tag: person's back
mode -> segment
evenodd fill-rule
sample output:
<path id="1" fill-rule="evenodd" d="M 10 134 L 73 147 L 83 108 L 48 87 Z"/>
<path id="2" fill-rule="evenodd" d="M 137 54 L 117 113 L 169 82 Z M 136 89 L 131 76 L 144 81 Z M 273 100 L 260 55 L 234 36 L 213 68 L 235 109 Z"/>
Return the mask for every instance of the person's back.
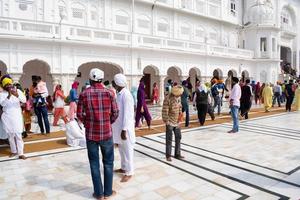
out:
<path id="1" fill-rule="evenodd" d="M 114 94 L 109 90 L 103 87 L 102 83 L 98 83 L 93 86 L 89 87 L 89 88 L 82 92 L 79 98 L 77 114 L 78 119 L 83 122 L 86 128 L 86 135 L 87 139 L 92 140 L 99 141 L 108 139 L 112 136 L 111 129 L 111 125 L 116 119 L 118 115 L 118 111 L 115 101 Z"/>
<path id="2" fill-rule="evenodd" d="M 241 102 L 246 102 L 251 100 L 252 92 L 251 93 L 251 88 L 249 87 L 252 87 L 248 85 L 244 85 L 241 89 Z"/>
<path id="3" fill-rule="evenodd" d="M 207 93 L 203 91 L 200 92 L 198 89 L 196 92 L 196 105 L 201 105 L 205 104 L 204 105 L 208 104 L 208 93 Z"/>
<path id="4" fill-rule="evenodd" d="M 114 123 L 118 117 L 118 110 L 117 103 L 111 91 L 104 88 L 102 81 L 104 77 L 104 73 L 100 69 L 94 68 L 90 71 L 89 79 L 90 79 L 91 86 L 80 94 L 77 109 L 77 118 L 85 125 L 86 142 L 87 150 L 90 166 L 93 185 L 94 190 L 93 197 L 97 199 L 101 199 L 108 198 L 116 194 L 116 192 L 112 190 L 113 184 L 114 147 L 112 133 L 112 123 Z M 101 160 L 103 164 L 103 178 L 104 180 L 102 185 L 102 177 L 101 179 L 99 148 L 102 155 Z"/>
<path id="5" fill-rule="evenodd" d="M 294 96 L 295 92 L 294 94 L 293 85 L 293 84 L 290 83 L 286 85 L 285 89 L 286 93 L 290 96 Z"/>

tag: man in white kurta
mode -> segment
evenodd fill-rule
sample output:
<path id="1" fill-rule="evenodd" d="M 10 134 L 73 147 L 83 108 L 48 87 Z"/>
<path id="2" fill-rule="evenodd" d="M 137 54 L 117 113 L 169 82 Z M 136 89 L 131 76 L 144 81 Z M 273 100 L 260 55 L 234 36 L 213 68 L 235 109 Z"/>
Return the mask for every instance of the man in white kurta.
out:
<path id="1" fill-rule="evenodd" d="M 11 79 L 5 78 L 2 82 L 3 88 L 4 86 L 4 91 L 0 95 L 0 104 L 3 108 L 3 112 L 1 117 L 3 128 L 7 135 L 9 140 L 11 151 L 11 157 L 18 155 L 20 159 L 27 159 L 23 154 L 24 144 L 22 138 L 22 133 L 24 129 L 23 117 L 20 103 L 26 103 L 26 98 L 23 92 L 13 87 Z"/>
<path id="2" fill-rule="evenodd" d="M 119 116 L 112 126 L 114 144 L 118 144 L 121 160 L 121 169 L 116 170 L 116 172 L 123 173 L 124 175 L 122 178 L 121 182 L 127 182 L 131 178 L 134 173 L 134 165 L 133 161 L 134 153 L 134 145 L 136 140 L 135 136 L 135 132 L 134 107 L 134 100 L 130 92 L 126 87 L 127 83 L 126 77 L 122 74 L 117 74 L 114 78 L 114 85 L 117 91 L 117 102 L 119 110 Z"/>

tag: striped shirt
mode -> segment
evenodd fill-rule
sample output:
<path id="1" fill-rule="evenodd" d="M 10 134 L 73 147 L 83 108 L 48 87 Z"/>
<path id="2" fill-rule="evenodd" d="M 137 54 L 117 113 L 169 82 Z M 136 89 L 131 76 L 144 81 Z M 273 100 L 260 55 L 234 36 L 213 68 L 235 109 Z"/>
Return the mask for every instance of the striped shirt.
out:
<path id="1" fill-rule="evenodd" d="M 101 83 L 96 83 L 95 85 L 90 87 L 81 93 L 79 98 L 77 112 L 77 116 L 79 120 L 83 122 L 86 130 L 86 137 L 88 140 L 97 141 L 95 142 L 104 141 L 110 139 L 112 136 L 111 124 L 117 119 L 118 115 L 118 109 L 117 105 L 116 100 L 113 93 L 107 89 L 105 89 Z"/>
<path id="2" fill-rule="evenodd" d="M 176 127 L 179 126 L 179 117 L 182 112 L 181 100 L 180 97 L 176 97 L 172 95 L 167 95 L 169 96 L 165 97 L 163 104 L 162 114 L 162 118 L 164 122 L 167 126 L 168 125 Z"/>

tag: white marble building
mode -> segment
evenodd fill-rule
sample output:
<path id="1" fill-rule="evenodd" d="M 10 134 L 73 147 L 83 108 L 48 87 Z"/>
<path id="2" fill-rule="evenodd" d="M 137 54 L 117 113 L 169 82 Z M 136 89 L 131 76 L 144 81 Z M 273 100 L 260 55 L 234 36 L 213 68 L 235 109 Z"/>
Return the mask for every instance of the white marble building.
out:
<path id="1" fill-rule="evenodd" d="M 50 90 L 58 83 L 62 83 L 65 90 L 69 90 L 71 82 L 77 79 L 83 84 L 88 78 L 87 74 L 92 67 L 98 67 L 105 72 L 105 79 L 111 80 L 115 73 L 122 72 L 127 75 L 130 86 L 137 85 L 140 78 L 145 74 L 149 92 L 154 81 L 159 83 L 162 95 L 165 81 L 170 77 L 177 81 L 191 77 L 193 84 L 196 77 L 204 81 L 209 80 L 213 74 L 225 79 L 230 71 L 239 78 L 243 75 L 257 81 L 266 82 L 274 82 L 283 76 L 279 62 L 284 61 L 288 62 L 299 71 L 300 43 L 300 1 L 294 0 L 121 0 L 0 0 L 0 72 L 12 74 L 14 80 L 22 83 L 25 87 L 29 87 L 32 74 L 40 74 L 47 82 Z"/>

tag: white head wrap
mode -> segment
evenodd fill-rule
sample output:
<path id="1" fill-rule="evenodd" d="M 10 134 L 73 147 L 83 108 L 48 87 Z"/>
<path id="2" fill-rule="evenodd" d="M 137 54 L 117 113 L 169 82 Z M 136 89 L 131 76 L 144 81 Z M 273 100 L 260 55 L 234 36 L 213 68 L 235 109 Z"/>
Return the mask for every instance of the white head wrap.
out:
<path id="1" fill-rule="evenodd" d="M 93 68 L 92 70 L 91 68 L 90 74 L 90 78 L 89 76 L 90 80 L 96 81 L 99 81 L 103 79 L 104 77 L 104 72 L 97 68 Z"/>
<path id="2" fill-rule="evenodd" d="M 205 86 L 206 85 L 202 83 L 198 88 L 198 89 L 201 93 L 203 90 L 206 94 L 207 92 L 207 87 Z"/>
<path id="3" fill-rule="evenodd" d="M 114 81 L 117 86 L 122 87 L 126 87 L 127 83 L 127 79 L 126 79 L 125 75 L 124 75 L 120 73 L 118 75 L 117 73 L 114 77 Z"/>

